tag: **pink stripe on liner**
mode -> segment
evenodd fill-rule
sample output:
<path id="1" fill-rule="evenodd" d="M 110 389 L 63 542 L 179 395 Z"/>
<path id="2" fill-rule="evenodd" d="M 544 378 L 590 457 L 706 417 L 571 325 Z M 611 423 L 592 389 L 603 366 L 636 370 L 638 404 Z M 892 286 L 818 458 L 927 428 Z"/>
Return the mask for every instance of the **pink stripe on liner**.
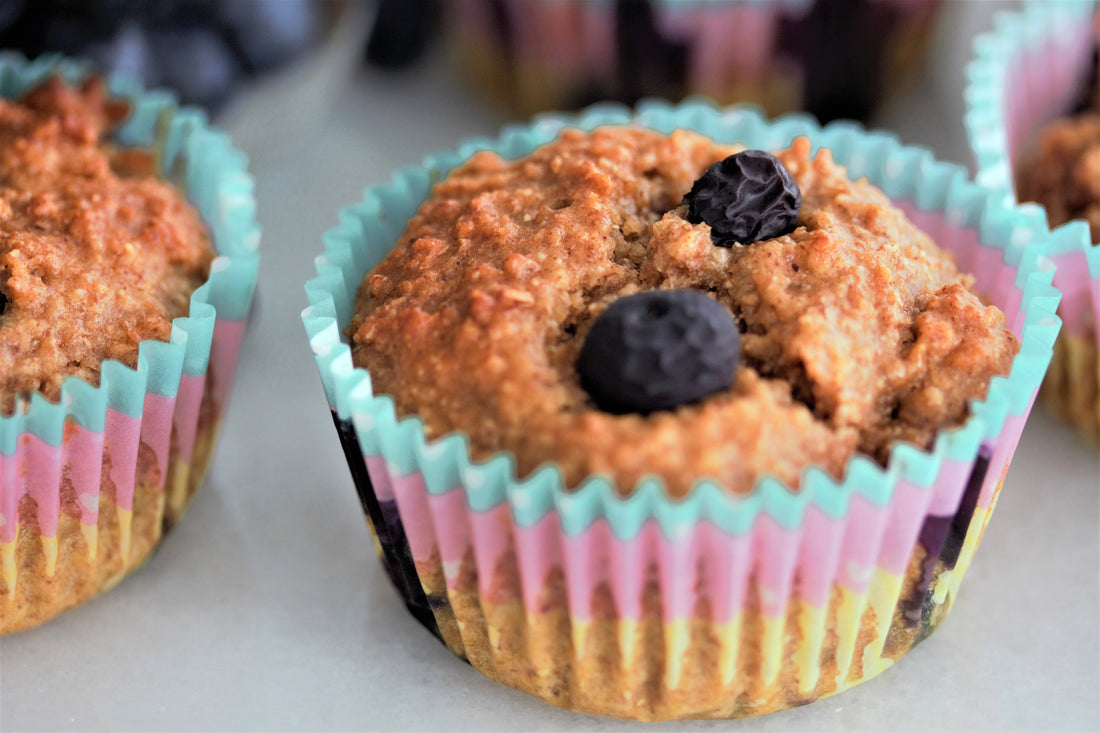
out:
<path id="1" fill-rule="evenodd" d="M 738 70 L 740 78 L 761 79 L 768 73 L 773 57 L 773 53 L 780 22 L 780 9 L 773 4 L 747 4 L 732 8 L 735 16 L 730 28 L 736 33 L 736 43 L 727 43 L 733 57 L 733 63 Z"/>
<path id="2" fill-rule="evenodd" d="M 847 522 L 850 530 L 845 535 L 841 556 L 841 563 L 837 578 L 840 583 L 856 594 L 862 594 L 867 590 L 875 568 L 888 518 L 888 512 L 872 504 L 860 495 L 856 494 L 851 499 Z"/>
<path id="3" fill-rule="evenodd" d="M 562 532 L 557 514 L 549 513 L 534 525 L 526 528 L 517 527 L 514 531 L 524 603 L 529 612 L 541 612 L 543 591 L 553 571 L 561 568 L 563 564 L 561 544 L 559 538 Z M 618 544 L 614 549 L 612 562 L 616 570 L 622 567 L 621 562 L 623 556 L 629 554 L 624 546 Z M 622 584 L 617 584 L 612 589 L 619 604 L 630 594 L 621 594 Z M 634 618 L 641 614 L 636 603 L 633 608 Z"/>
<path id="4" fill-rule="evenodd" d="M 587 63 L 588 72 L 593 78 L 608 82 L 614 79 L 616 62 L 615 57 L 615 50 L 613 9 L 611 4 L 583 3 L 583 21 L 582 25 L 584 56 Z"/>
<path id="5" fill-rule="evenodd" d="M 1063 296 L 1059 306 L 1059 314 L 1067 331 L 1078 336 L 1086 336 L 1093 325 L 1094 308 L 1092 288 L 1093 282 L 1089 277 L 1087 257 L 1084 251 L 1076 251 L 1062 254 L 1051 258 L 1057 267 L 1054 277 L 1053 284 L 1061 290 Z"/>
<path id="6" fill-rule="evenodd" d="M 782 527 L 770 516 L 763 514 L 758 517 L 753 530 L 753 553 L 757 560 L 756 577 L 760 594 L 761 610 L 765 615 L 775 618 L 782 616 L 785 611 L 791 592 L 792 583 L 802 531 L 796 530 L 788 530 Z"/>
<path id="7" fill-rule="evenodd" d="M 181 376 L 179 388 L 173 413 L 173 429 L 176 434 L 177 442 L 177 451 L 179 460 L 189 463 L 192 457 L 199 415 L 204 387 L 205 375 L 193 376 Z"/>
<path id="8" fill-rule="evenodd" d="M 774 6 L 752 5 L 734 5 L 729 7 L 717 6 L 700 11 L 667 8 L 661 15 L 661 23 L 667 27 L 669 36 L 684 38 L 689 41 L 690 65 L 690 84 L 693 91 L 706 90 L 717 92 L 725 90 L 732 78 L 758 84 L 764 81 L 771 63 L 780 10 Z"/>
<path id="9" fill-rule="evenodd" d="M 138 417 L 131 417 L 112 409 L 107 409 L 105 421 L 104 450 L 111 456 L 111 467 L 108 475 L 115 488 L 115 500 L 119 508 L 128 511 L 132 510 L 136 479 L 136 469 L 141 433 L 142 418 Z"/>
<path id="10" fill-rule="evenodd" d="M 728 623 L 741 611 L 745 603 L 750 576 L 752 571 L 751 559 L 752 533 L 730 537 L 713 525 L 707 523 L 697 528 L 703 538 L 703 546 L 707 548 L 709 576 L 706 580 L 712 608 L 712 619 L 717 623 Z"/>
<path id="11" fill-rule="evenodd" d="M 1010 82 L 1005 92 L 1007 119 L 1007 128 L 1012 132 L 1008 139 L 1010 160 L 1015 160 L 1024 149 L 1031 144 L 1041 127 L 1069 112 L 1091 60 L 1092 27 L 1088 22 L 1076 26 L 1068 33 L 1049 40 L 1009 66 L 1015 73 L 1005 78 Z"/>
<path id="12" fill-rule="evenodd" d="M 160 478 L 160 488 L 164 488 L 167 478 L 167 464 L 169 455 L 171 440 L 172 419 L 174 410 L 175 398 L 152 394 L 146 394 L 144 403 L 141 427 L 141 441 L 152 449 L 156 457 Z"/>
<path id="13" fill-rule="evenodd" d="M 217 319 L 214 327 L 208 371 L 213 379 L 214 401 L 219 417 L 226 407 L 232 387 L 234 375 L 245 331 L 246 321 L 237 321 Z"/>
<path id="14" fill-rule="evenodd" d="M 86 525 L 93 526 L 97 523 L 103 459 L 104 434 L 89 430 L 70 422 L 66 427 L 63 445 L 64 449 L 63 461 L 68 476 L 77 496 L 77 501 L 81 509 L 81 522 Z"/>
<path id="15" fill-rule="evenodd" d="M 529 57 L 534 64 L 544 65 L 559 75 L 571 78 L 585 78 L 585 60 L 581 52 L 581 10 L 576 3 L 550 3 L 532 2 L 515 5 L 518 11 L 515 15 L 516 48 L 519 54 Z"/>
<path id="16" fill-rule="evenodd" d="M 20 443 L 16 454 L 23 467 L 22 472 L 28 492 L 37 504 L 37 519 L 41 536 L 54 537 L 57 530 L 60 506 L 60 488 L 62 460 L 62 447 L 50 445 L 35 435 L 26 433 L 20 436 Z"/>
<path id="17" fill-rule="evenodd" d="M 392 483 L 396 500 L 411 553 L 415 561 L 425 560 L 430 557 L 435 544 L 435 532 L 433 528 L 428 503 L 428 498 L 421 474 L 415 472 L 404 477 L 393 479 Z"/>
<path id="18" fill-rule="evenodd" d="M 927 509 L 927 514 L 941 517 L 955 514 L 957 510 L 974 465 L 973 461 L 961 461 L 945 458 L 942 462 L 939 474 L 933 487 L 931 500 Z"/>
<path id="19" fill-rule="evenodd" d="M 364 456 L 365 463 L 370 477 L 372 481 L 377 499 L 381 502 L 390 501 L 394 501 L 394 493 L 391 482 L 390 474 L 386 467 L 384 459 L 380 456 Z"/>
<path id="20" fill-rule="evenodd" d="M 14 456 L 7 456 L 0 453 L 0 542 L 12 542 L 16 537 L 18 530 L 18 503 L 24 491 L 22 484 L 18 479 L 18 465 L 20 454 L 18 444 Z"/>
<path id="21" fill-rule="evenodd" d="M 441 495 L 431 495 L 427 497 L 427 504 L 433 520 L 434 541 L 438 542 L 440 557 L 449 583 L 456 578 L 451 576 L 450 568 L 456 572 L 467 550 L 471 546 L 469 523 L 466 517 L 467 509 L 464 495 L 461 489 L 455 489 Z M 429 560 L 432 547 L 419 540 L 414 546 L 410 539 L 410 549 L 416 562 L 425 562 Z"/>
<path id="22" fill-rule="evenodd" d="M 1015 286 L 1015 280 L 1017 273 L 1015 269 L 1002 264 L 997 272 L 997 278 L 994 286 L 991 290 L 978 292 L 989 297 L 1005 314 L 1007 324 L 1019 339 L 1022 335 L 1022 331 L 1026 318 L 1026 314 L 1020 310 L 1024 292 Z"/>
<path id="23" fill-rule="evenodd" d="M 811 505 L 807 507 L 803 531 L 804 539 L 800 548 L 800 555 L 798 563 L 798 589 L 800 597 L 806 602 L 817 608 L 824 608 L 829 600 L 840 559 L 844 535 L 848 526 L 842 517 L 838 520 L 828 516 L 819 508 Z"/>
<path id="24" fill-rule="evenodd" d="M 479 591 L 486 596 L 490 596 L 499 561 L 509 549 L 510 541 L 510 529 L 512 522 L 510 508 L 505 502 L 486 512 L 469 512 L 471 535 L 474 539 L 474 551 L 477 567 L 483 571 L 478 573 Z"/>
<path id="25" fill-rule="evenodd" d="M 679 6 L 661 8 L 655 15 L 655 24 L 663 36 L 679 40 L 686 40 L 695 38 L 706 19 L 706 13 L 696 8 Z"/>
<path id="26" fill-rule="evenodd" d="M 612 540 L 610 550 L 610 585 L 618 613 L 623 617 L 629 619 L 640 619 L 643 611 L 642 601 L 647 577 L 647 568 L 659 565 L 661 552 L 657 545 L 657 535 L 659 531 L 652 519 L 644 525 L 639 539 L 631 542 L 620 542 Z M 661 581 L 663 589 L 667 567 L 661 567 Z M 668 606 L 666 602 L 664 613 L 668 613 Z"/>
<path id="27" fill-rule="evenodd" d="M 1100 313 L 1100 274 L 1091 280 L 1091 288 L 1094 313 Z M 1094 316 L 1094 323 L 1096 339 L 1100 344 L 1100 317 Z"/>
<path id="28" fill-rule="evenodd" d="M 992 293 L 997 277 L 997 273 L 1004 268 L 1003 258 L 1004 254 L 1002 251 L 988 247 L 976 246 L 973 268 L 970 272 L 975 275 L 975 288 L 978 292 L 987 293 Z"/>
<path id="29" fill-rule="evenodd" d="M 570 613 L 576 618 L 587 621 L 591 616 L 591 601 L 598 584 L 607 581 L 610 558 L 609 544 L 614 540 L 606 520 L 600 517 L 583 534 L 563 537 L 562 541 L 565 566 L 566 591 Z"/>
<path id="30" fill-rule="evenodd" d="M 1026 419 L 1026 415 L 1009 416 L 1006 420 L 995 445 L 994 450 L 977 504 L 979 508 L 988 508 L 992 501 L 995 487 L 1004 472 L 1011 457 L 1014 453 L 1022 433 Z"/>
<path id="31" fill-rule="evenodd" d="M 699 570 L 696 550 L 698 546 L 689 534 L 686 539 L 668 540 L 662 536 L 656 521 L 647 521 L 643 527 L 642 533 L 636 541 L 642 543 L 642 557 L 646 563 L 643 568 L 652 563 L 657 567 L 658 583 L 661 590 L 662 610 L 664 619 L 677 619 L 690 618 L 693 614 L 697 586 L 706 583 L 706 578 L 698 584 L 696 575 Z M 611 538 L 612 545 L 619 544 L 615 539 Z"/>
<path id="32" fill-rule="evenodd" d="M 905 480 L 900 480 L 896 486 L 894 496 L 887 508 L 888 516 L 882 547 L 877 563 L 880 568 L 896 576 L 904 574 L 919 535 L 933 493 L 931 489 L 921 488 Z"/>

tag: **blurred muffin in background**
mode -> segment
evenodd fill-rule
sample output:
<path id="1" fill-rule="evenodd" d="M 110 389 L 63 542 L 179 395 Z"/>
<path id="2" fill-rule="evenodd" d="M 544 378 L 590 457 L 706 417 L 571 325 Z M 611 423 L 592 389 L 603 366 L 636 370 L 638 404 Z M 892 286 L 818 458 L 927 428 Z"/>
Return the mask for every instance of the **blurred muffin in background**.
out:
<path id="1" fill-rule="evenodd" d="M 524 115 L 543 110 L 575 108 L 594 101 L 611 99 L 631 103 L 649 95 L 675 99 L 700 93 L 720 102 L 753 102 L 772 114 L 803 108 L 825 121 L 837 118 L 866 119 L 878 104 L 919 67 L 940 2 L 933 0 L 532 0 L 517 3 L 498 0 L 454 0 L 443 4 L 446 31 L 466 72 L 480 87 Z"/>

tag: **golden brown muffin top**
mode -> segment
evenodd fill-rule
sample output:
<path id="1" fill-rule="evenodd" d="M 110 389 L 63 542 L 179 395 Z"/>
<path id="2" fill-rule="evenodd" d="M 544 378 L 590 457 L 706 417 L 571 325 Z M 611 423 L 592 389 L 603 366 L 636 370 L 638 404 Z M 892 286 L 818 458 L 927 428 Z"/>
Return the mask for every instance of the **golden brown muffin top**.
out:
<path id="1" fill-rule="evenodd" d="M 569 131 L 524 159 L 510 163 L 489 152 L 479 153 L 435 187 L 391 252 L 363 281 L 351 329 L 354 363 L 370 370 L 375 391 L 392 395 L 399 415 L 418 414 L 430 438 L 457 430 L 467 434 L 476 460 L 502 449 L 514 452 L 521 477 L 548 460 L 558 463 L 571 487 L 595 472 L 608 474 L 623 494 L 647 473 L 663 478 L 671 495 L 683 495 L 699 477 L 712 477 L 735 492 L 746 492 L 766 473 L 797 487 L 802 470 L 817 464 L 837 477 L 857 450 L 884 462 L 896 439 L 928 447 L 938 429 L 962 423 L 969 400 L 983 398 L 992 375 L 1007 373 L 1018 347 L 999 310 L 982 305 L 951 258 L 906 219 L 881 192 L 864 181 L 851 182 L 825 151 L 812 158 L 805 138 L 777 154 L 801 188 L 803 201 L 796 229 L 788 235 L 729 248 L 712 245 L 709 225 L 688 223 L 675 208 L 705 168 L 735 151 L 688 131 L 665 135 L 634 128 L 608 128 L 589 133 Z M 630 293 L 657 288 L 689 288 L 708 293 L 731 311 L 742 331 L 742 358 L 732 386 L 697 403 L 648 415 L 613 415 L 596 408 L 580 385 L 574 365 L 591 321 L 611 302 Z"/>
<path id="2" fill-rule="evenodd" d="M 73 375 L 98 385 L 101 361 L 112 358 L 135 367 L 140 341 L 147 339 L 169 340 L 171 319 L 187 314 L 191 292 L 205 281 L 214 252 L 197 212 L 177 189 L 153 176 L 153 156 L 140 151 L 115 149 L 104 139 L 127 112 L 126 105 L 109 99 L 100 80 L 91 78 L 77 89 L 54 78 L 14 101 L 0 100 L 0 317 L 0 413 L 11 413 L 19 393 L 38 391 L 53 401 L 59 398 L 62 379 Z"/>

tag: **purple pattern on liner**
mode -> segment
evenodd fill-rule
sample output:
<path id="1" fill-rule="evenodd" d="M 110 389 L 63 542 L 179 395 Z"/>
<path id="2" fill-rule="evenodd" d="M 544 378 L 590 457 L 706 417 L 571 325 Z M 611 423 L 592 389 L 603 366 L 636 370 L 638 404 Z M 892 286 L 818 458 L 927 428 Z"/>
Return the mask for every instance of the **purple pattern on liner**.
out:
<path id="1" fill-rule="evenodd" d="M 431 605 L 420 584 L 396 504 L 393 500 L 380 502 L 375 494 L 374 485 L 359 445 L 354 426 L 350 420 L 343 420 L 333 411 L 332 418 L 365 514 L 373 527 L 382 551 L 383 562 L 391 581 L 402 597 L 411 614 L 438 638 L 442 639 Z"/>
<path id="2" fill-rule="evenodd" d="M 932 620 L 929 616 L 935 607 L 928 587 L 938 564 L 942 563 L 945 570 L 951 570 L 955 567 L 980 495 L 985 484 L 993 449 L 988 444 L 982 444 L 956 511 L 949 515 L 927 515 L 918 539 L 925 552 L 925 557 L 921 563 L 921 577 L 912 595 L 898 601 L 903 616 L 913 624 L 922 623 L 926 627 L 921 633 L 921 639 L 931 633 Z"/>

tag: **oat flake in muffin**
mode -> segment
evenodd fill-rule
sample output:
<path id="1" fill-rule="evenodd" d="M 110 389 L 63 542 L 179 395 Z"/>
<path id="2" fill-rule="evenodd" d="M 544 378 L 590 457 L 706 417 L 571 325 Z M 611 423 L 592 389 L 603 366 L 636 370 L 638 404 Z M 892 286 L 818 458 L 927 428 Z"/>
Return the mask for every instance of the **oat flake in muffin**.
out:
<path id="1" fill-rule="evenodd" d="M 98 385 L 100 363 L 111 358 L 135 367 L 140 341 L 147 339 L 169 340 L 172 319 L 187 314 L 191 293 L 205 281 L 214 252 L 197 212 L 173 186 L 154 177 L 152 155 L 140 151 L 116 149 L 103 141 L 126 113 L 126 105 L 108 99 L 101 81 L 93 77 L 76 89 L 54 78 L 15 101 L 0 100 L 0 296 L 0 413 L 12 412 L 17 395 L 34 391 L 56 401 L 63 380 L 72 375 Z"/>
<path id="2" fill-rule="evenodd" d="M 802 208 L 794 232 L 774 239 L 716 248 L 706 224 L 689 224 L 678 204 L 707 167 L 735 151 L 690 132 L 660 133 L 634 128 L 604 128 L 591 133 L 569 131 L 524 159 L 508 163 L 493 153 L 479 153 L 436 186 L 388 257 L 363 280 L 351 329 L 355 364 L 369 369 L 375 391 L 393 395 L 399 415 L 418 414 L 430 439 L 455 430 L 467 433 L 475 459 L 503 449 L 514 453 L 520 476 L 552 460 L 572 486 L 594 473 L 608 474 L 623 494 L 649 473 L 662 477 L 672 495 L 683 495 L 700 477 L 713 477 L 735 492 L 748 492 L 765 473 L 796 487 L 802 470 L 815 464 L 838 476 L 854 452 L 868 453 L 883 464 L 897 439 L 928 447 L 938 429 L 962 424 L 970 400 L 984 397 L 991 376 L 1007 373 L 1018 346 L 998 309 L 983 305 L 952 260 L 866 181 L 851 182 L 825 151 L 813 157 L 804 138 L 776 154 L 801 188 Z M 742 358 L 732 387 L 691 405 L 646 416 L 610 414 L 597 409 L 579 384 L 574 363 L 593 319 L 616 298 L 651 289 L 695 289 L 710 294 L 731 312 L 742 330 Z"/>

